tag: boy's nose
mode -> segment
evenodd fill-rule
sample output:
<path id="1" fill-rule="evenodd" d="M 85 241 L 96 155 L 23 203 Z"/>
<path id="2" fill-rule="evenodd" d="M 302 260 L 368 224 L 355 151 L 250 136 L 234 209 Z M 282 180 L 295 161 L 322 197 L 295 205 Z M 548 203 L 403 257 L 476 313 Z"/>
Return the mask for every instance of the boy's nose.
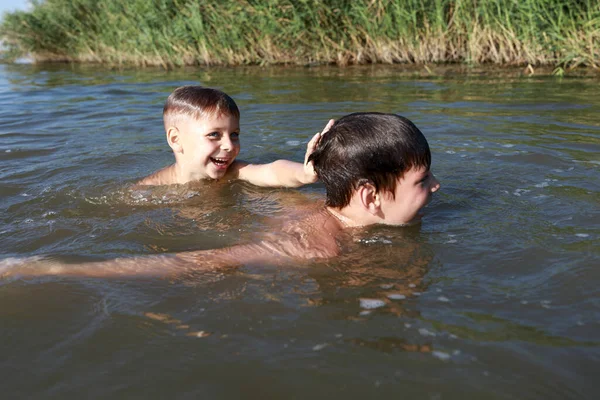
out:
<path id="1" fill-rule="evenodd" d="M 228 136 L 224 136 L 222 140 L 221 141 L 221 148 L 226 151 L 230 151 L 233 147 L 232 141 L 231 140 Z"/>
<path id="2" fill-rule="evenodd" d="M 434 175 L 432 173 L 432 179 L 431 192 L 433 193 L 440 189 L 440 185 L 441 187 L 440 183 Z"/>

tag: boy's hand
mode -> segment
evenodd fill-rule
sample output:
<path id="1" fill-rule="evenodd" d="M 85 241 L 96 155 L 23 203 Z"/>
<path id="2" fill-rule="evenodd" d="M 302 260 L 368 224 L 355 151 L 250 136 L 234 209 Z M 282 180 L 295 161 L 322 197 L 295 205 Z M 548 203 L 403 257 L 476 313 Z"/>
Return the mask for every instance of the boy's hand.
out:
<path id="1" fill-rule="evenodd" d="M 304 163 L 304 173 L 306 177 L 306 183 L 313 183 L 318 180 L 317 176 L 314 170 L 314 166 L 312 161 L 308 161 L 309 156 L 311 155 L 316 148 L 321 138 L 331 127 L 334 124 L 335 120 L 331 119 L 320 133 L 318 131 L 308 143 Z"/>

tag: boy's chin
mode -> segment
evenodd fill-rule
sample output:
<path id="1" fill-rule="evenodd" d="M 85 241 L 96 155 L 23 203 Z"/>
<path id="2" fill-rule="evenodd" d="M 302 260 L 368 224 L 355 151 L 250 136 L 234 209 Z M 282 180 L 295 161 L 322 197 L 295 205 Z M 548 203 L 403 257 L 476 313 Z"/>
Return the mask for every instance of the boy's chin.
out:
<path id="1" fill-rule="evenodd" d="M 399 227 L 407 227 L 419 225 L 421 224 L 422 220 L 423 213 L 419 212 L 415 217 L 407 222 L 400 222 L 392 224 L 389 225 L 391 225 Z"/>
<path id="2" fill-rule="evenodd" d="M 206 171 L 206 174 L 209 178 L 214 179 L 218 179 L 222 178 L 226 175 L 227 171 L 227 168 L 223 169 L 219 168 L 220 169 L 215 168 L 211 168 Z"/>

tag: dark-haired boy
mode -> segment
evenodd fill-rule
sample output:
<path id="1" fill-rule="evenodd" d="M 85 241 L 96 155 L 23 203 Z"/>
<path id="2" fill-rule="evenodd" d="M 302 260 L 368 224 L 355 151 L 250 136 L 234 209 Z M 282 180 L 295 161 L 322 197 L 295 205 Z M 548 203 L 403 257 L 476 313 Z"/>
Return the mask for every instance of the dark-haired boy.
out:
<path id="1" fill-rule="evenodd" d="M 177 88 L 167 98 L 163 111 L 163 119 L 167 140 L 175 156 L 175 163 L 139 180 L 138 185 L 158 185 L 181 184 L 193 181 L 211 179 L 218 180 L 223 178 L 244 180 L 258 186 L 277 187 L 298 187 L 305 184 L 314 183 L 317 179 L 311 164 L 306 159 L 313 150 L 322 133 L 317 133 L 308 143 L 304 164 L 281 159 L 268 164 L 251 164 L 236 159 L 240 151 L 240 113 L 235 101 L 221 90 L 191 85 Z"/>
<path id="2" fill-rule="evenodd" d="M 326 203 L 324 208 L 303 218 L 287 224 L 278 234 L 253 244 L 239 245 L 217 250 L 194 251 L 168 255 L 120 259 L 85 265 L 51 265 L 46 262 L 34 262 L 15 268 L 13 262 L 4 262 L 4 275 L 74 275 L 103 277 L 110 276 L 166 276 L 186 273 L 195 270 L 230 267 L 253 262 L 284 262 L 301 259 L 322 259 L 336 256 L 340 251 L 336 238 L 346 228 L 361 227 L 375 224 L 410 225 L 420 222 L 423 208 L 430 202 L 432 196 L 441 186 L 430 170 L 431 156 L 427 141 L 417 127 L 408 119 L 392 114 L 370 113 L 357 113 L 348 115 L 338 120 L 322 138 L 316 149 L 308 158 L 313 162 L 316 173 L 326 187 Z"/>

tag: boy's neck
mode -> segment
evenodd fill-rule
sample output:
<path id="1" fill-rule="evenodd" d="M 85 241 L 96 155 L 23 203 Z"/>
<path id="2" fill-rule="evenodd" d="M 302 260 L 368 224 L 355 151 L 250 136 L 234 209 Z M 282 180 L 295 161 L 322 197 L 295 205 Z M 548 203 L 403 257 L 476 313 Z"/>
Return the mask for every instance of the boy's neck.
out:
<path id="1" fill-rule="evenodd" d="M 334 217 L 337 219 L 343 228 L 347 228 L 360 227 L 372 224 L 372 222 L 368 221 L 364 218 L 361 217 L 360 213 L 356 212 L 356 210 L 350 206 L 340 208 L 326 207 L 327 211 Z"/>

